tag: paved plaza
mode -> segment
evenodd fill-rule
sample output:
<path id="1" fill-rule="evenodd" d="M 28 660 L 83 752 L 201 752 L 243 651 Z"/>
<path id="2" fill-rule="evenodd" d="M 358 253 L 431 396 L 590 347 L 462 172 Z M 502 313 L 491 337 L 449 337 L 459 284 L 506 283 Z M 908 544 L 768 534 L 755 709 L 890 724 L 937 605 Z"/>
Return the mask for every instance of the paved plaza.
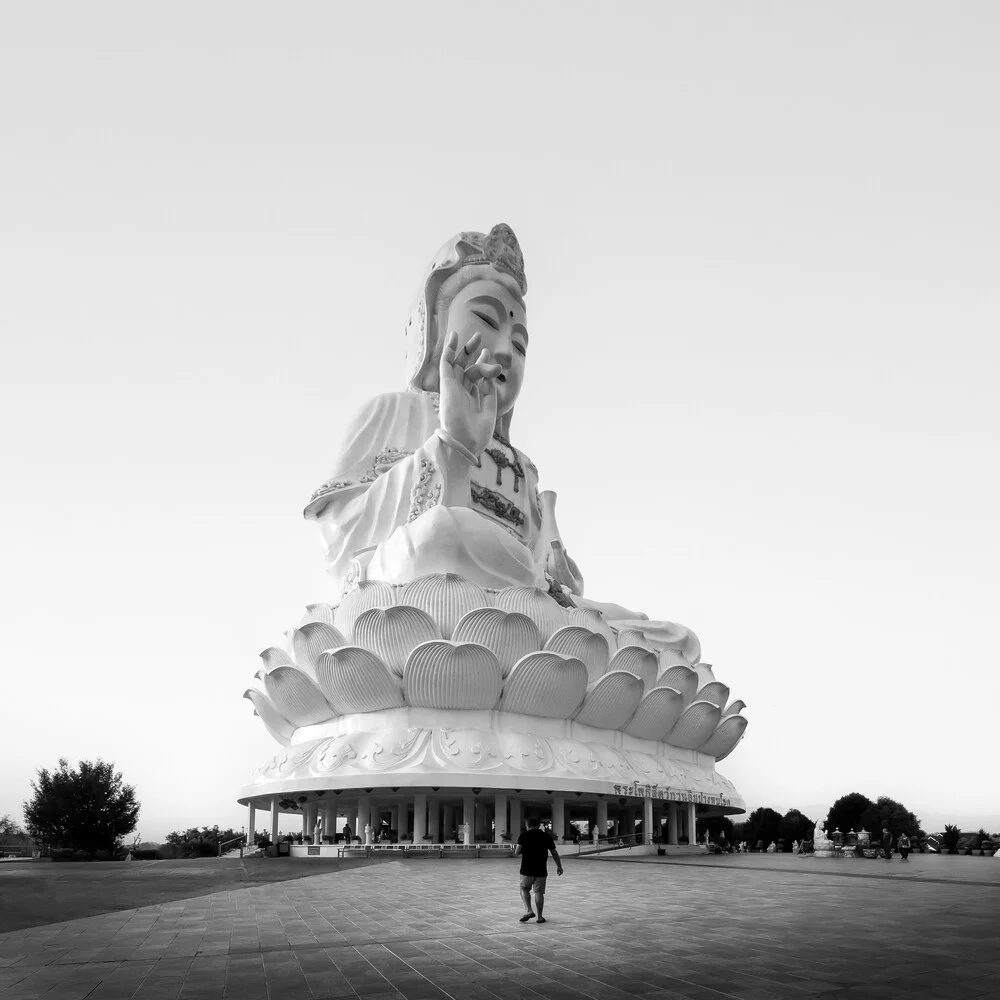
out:
<path id="1" fill-rule="evenodd" d="M 498 1000 L 544 997 L 550 1000 L 652 998 L 933 998 L 1000 997 L 1000 860 L 914 857 L 907 863 L 754 855 L 678 859 L 567 860 L 564 878 L 550 874 L 545 926 L 520 922 L 515 860 L 388 860 L 315 868 L 308 862 L 258 861 L 140 862 L 127 865 L 0 865 L 0 909 L 14 913 L 33 890 L 46 894 L 57 911 L 61 894 L 78 901 L 103 882 L 109 912 L 0 933 L 0 1000 L 46 997 L 50 1000 L 260 1000 L 324 998 Z M 130 894 L 156 903 L 121 909 Z M 37 907 L 22 921 L 38 921 Z"/>

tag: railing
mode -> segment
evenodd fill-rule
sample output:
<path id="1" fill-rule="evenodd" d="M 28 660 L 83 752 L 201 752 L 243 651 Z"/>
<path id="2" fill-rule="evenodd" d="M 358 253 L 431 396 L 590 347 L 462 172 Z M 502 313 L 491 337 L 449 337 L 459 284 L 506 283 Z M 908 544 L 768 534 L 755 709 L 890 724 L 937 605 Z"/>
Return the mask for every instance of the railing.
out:
<path id="1" fill-rule="evenodd" d="M 218 847 L 218 856 L 221 857 L 231 845 L 238 845 L 242 847 L 246 841 L 246 835 L 240 835 L 240 836 L 224 842 L 221 842 Z"/>
<path id="2" fill-rule="evenodd" d="M 578 846 L 578 854 L 594 854 L 639 846 L 646 844 L 642 834 L 603 837 L 595 844 L 591 841 L 581 839 Z"/>

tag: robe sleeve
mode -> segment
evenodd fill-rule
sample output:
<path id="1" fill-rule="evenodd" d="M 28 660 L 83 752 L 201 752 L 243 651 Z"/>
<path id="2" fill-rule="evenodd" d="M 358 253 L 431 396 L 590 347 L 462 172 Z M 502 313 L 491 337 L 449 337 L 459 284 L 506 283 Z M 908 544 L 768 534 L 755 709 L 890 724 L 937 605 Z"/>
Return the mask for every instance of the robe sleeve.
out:
<path id="1" fill-rule="evenodd" d="M 401 393 L 378 396 L 363 407 L 349 427 L 333 476 L 315 491 L 303 513 L 306 518 L 318 520 L 327 552 L 327 568 L 341 586 L 355 556 L 384 542 L 397 527 L 412 521 L 437 504 L 468 505 L 472 464 L 467 457 L 443 441 L 437 432 L 437 415 L 429 400 L 430 394 Z"/>

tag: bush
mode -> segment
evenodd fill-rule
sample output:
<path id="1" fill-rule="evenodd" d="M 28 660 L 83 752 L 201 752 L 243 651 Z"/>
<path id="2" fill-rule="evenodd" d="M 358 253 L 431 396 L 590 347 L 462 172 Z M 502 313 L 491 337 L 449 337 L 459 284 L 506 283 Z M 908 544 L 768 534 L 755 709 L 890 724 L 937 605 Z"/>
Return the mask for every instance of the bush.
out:
<path id="1" fill-rule="evenodd" d="M 159 850 L 153 849 L 136 849 L 131 852 L 134 860 L 163 860 L 163 855 Z"/>

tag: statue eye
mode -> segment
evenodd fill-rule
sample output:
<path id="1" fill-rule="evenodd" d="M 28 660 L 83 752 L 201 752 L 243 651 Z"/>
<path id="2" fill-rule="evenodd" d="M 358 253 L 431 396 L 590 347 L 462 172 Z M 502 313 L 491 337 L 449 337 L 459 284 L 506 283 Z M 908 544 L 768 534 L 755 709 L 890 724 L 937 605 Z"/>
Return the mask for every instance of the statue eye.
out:
<path id="1" fill-rule="evenodd" d="M 523 356 L 527 355 L 526 354 L 526 345 L 519 340 L 513 342 L 515 350 Z"/>
<path id="2" fill-rule="evenodd" d="M 472 310 L 473 315 L 488 325 L 492 330 L 500 330 L 496 320 L 477 310 Z"/>

